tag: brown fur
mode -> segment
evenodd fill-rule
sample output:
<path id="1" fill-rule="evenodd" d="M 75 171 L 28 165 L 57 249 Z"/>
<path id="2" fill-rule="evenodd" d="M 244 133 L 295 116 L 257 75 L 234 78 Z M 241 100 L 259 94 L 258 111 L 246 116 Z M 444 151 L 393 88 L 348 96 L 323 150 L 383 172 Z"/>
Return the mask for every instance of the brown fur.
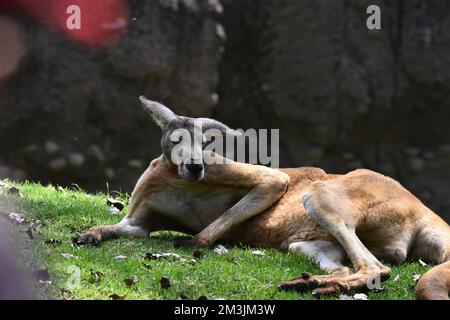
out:
<path id="1" fill-rule="evenodd" d="M 304 255 L 318 263 L 320 267 L 328 271 L 328 275 L 314 276 L 304 272 L 300 277 L 279 283 L 280 290 L 313 290 L 313 294 L 328 294 L 371 287 L 374 280 L 385 280 L 389 275 L 390 269 L 382 264 L 376 257 L 400 264 L 408 257 L 423 258 L 440 265 L 432 269 L 418 282 L 417 297 L 424 299 L 448 299 L 450 276 L 450 256 L 450 227 L 395 180 L 370 170 L 360 169 L 344 175 L 327 174 L 319 168 L 273 169 L 261 166 L 234 162 L 205 149 L 209 128 L 224 135 L 239 135 L 240 133 L 213 119 L 180 117 L 166 107 L 142 96 L 140 100 L 155 122 L 162 130 L 161 144 L 163 155 L 153 161 L 139 180 L 132 195 L 128 215 L 117 225 L 94 227 L 77 238 L 78 243 L 95 243 L 122 235 L 144 237 L 156 230 L 176 230 L 196 235 L 184 244 L 198 247 L 209 246 L 219 239 L 240 243 L 286 249 Z M 353 263 L 353 270 L 344 266 L 342 262 L 347 256 Z M 185 142 L 193 139 L 194 143 L 180 143 L 180 134 L 188 132 Z M 183 149 L 181 161 L 179 155 Z"/>
<path id="2" fill-rule="evenodd" d="M 199 182 L 191 183 L 180 179 L 175 168 L 162 157 L 153 161 L 135 187 L 126 220 L 132 228 L 140 228 L 144 235 L 156 230 L 167 229 L 198 234 L 189 244 L 199 246 L 209 245 L 218 238 L 238 243 L 287 249 L 291 244 L 302 241 L 328 240 L 337 243 L 332 226 L 343 218 L 347 227 L 354 230 L 358 237 L 372 253 L 389 261 L 401 263 L 410 255 L 422 257 L 434 238 L 434 252 L 426 256 L 431 262 L 442 263 L 449 256 L 450 227 L 395 180 L 369 170 L 361 169 L 342 175 L 329 175 L 319 168 L 302 168 L 274 170 L 263 167 L 237 163 L 230 161 L 224 165 L 211 165 L 206 167 L 205 178 Z M 333 275 L 305 279 L 301 278 L 282 283 L 283 288 L 297 288 L 301 285 L 315 283 L 321 294 L 362 287 L 369 276 L 389 274 L 389 270 L 376 260 L 351 254 L 345 250 L 354 264 L 357 273 L 350 275 L 344 268 Z M 204 215 L 195 212 L 200 222 L 196 224 L 188 224 L 184 219 L 193 219 L 189 215 L 183 216 L 183 211 L 173 217 L 164 213 L 165 200 L 165 191 L 169 186 L 175 190 L 189 190 L 190 199 L 198 198 L 207 203 L 210 190 L 217 190 L 217 198 L 211 197 L 211 213 Z M 448 263 L 435 268 L 423 277 L 418 287 L 418 298 L 444 298 L 448 286 L 450 269 Z M 225 213 L 254 189 L 259 189 L 254 198 L 258 202 L 268 199 L 261 209 L 256 209 L 245 219 L 237 223 L 231 223 L 221 231 L 217 231 L 223 224 L 234 219 Z M 84 240 L 90 238 L 99 241 L 128 232 L 116 226 L 97 226 L 79 239 Z M 331 227 L 323 227 L 321 219 L 309 214 L 301 200 L 304 194 L 309 194 L 316 212 L 330 212 L 325 215 L 326 219 L 332 217 Z M 232 197 L 221 202 L 220 194 L 233 193 Z M 338 237 L 338 241 L 344 248 L 347 240 Z M 444 236 L 441 243 L 435 236 Z M 437 281 L 437 277 L 444 277 L 442 281 Z"/>

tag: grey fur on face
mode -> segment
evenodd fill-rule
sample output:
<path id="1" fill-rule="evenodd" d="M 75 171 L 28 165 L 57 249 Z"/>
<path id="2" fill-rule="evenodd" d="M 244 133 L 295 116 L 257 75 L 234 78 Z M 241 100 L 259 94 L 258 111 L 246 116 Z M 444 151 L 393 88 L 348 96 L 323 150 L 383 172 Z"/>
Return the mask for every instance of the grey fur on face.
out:
<path id="1" fill-rule="evenodd" d="M 177 115 L 164 105 L 147 99 L 143 95 L 139 98 L 145 110 L 150 114 L 153 120 L 162 130 L 161 148 L 165 158 L 178 167 L 178 173 L 181 178 L 190 181 L 200 181 L 204 175 L 204 170 L 203 151 L 211 137 L 204 134 L 207 129 L 210 133 L 214 129 L 224 135 L 240 135 L 240 132 L 234 130 L 222 123 L 213 119 L 205 118 L 193 118 Z"/>

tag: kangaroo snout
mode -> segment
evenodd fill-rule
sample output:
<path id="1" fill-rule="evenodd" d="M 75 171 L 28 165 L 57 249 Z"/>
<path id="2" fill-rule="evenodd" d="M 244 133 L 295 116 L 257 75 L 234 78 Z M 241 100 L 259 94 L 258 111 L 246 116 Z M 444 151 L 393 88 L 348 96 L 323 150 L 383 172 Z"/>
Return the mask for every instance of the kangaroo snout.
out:
<path id="1" fill-rule="evenodd" d="M 201 172 L 203 169 L 203 164 L 187 164 L 186 167 L 189 171 L 196 173 Z"/>

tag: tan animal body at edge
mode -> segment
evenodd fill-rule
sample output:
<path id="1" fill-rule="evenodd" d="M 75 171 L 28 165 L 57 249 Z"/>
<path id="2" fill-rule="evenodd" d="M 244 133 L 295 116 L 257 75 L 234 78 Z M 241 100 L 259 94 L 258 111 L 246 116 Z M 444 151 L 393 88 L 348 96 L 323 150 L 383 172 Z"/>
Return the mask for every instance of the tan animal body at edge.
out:
<path id="1" fill-rule="evenodd" d="M 396 181 L 379 173 L 364 169 L 359 169 L 344 175 L 328 174 L 318 168 L 271 169 L 263 166 L 240 163 L 226 159 L 224 164 L 202 165 L 201 178 L 195 181 L 188 181 L 181 176 L 182 169 L 173 164 L 164 154 L 152 162 L 139 180 L 133 192 L 127 216 L 117 225 L 92 227 L 87 233 L 78 236 L 78 243 L 94 243 L 122 235 L 145 237 L 151 232 L 159 230 L 175 230 L 197 235 L 187 244 L 199 247 L 210 245 L 219 239 L 238 243 L 286 249 L 316 261 L 329 275 L 314 276 L 304 272 L 300 277 L 279 283 L 280 289 L 301 291 L 312 290 L 316 294 L 331 294 L 364 288 L 378 276 L 382 281 L 389 276 L 390 269 L 383 265 L 378 259 L 398 264 L 404 262 L 408 257 L 425 260 L 438 265 L 423 276 L 417 286 L 417 297 L 421 299 L 449 299 L 450 277 L 450 226 Z M 353 263 L 353 270 L 344 266 L 343 261 L 348 258 Z M 212 152 L 204 150 L 203 157 L 218 156 Z"/>

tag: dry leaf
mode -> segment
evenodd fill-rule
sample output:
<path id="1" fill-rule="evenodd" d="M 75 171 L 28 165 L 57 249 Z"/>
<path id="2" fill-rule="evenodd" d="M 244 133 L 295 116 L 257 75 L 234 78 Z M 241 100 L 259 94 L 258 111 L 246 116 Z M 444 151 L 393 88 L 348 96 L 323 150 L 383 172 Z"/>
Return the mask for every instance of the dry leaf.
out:
<path id="1" fill-rule="evenodd" d="M 63 300 L 70 300 L 71 298 L 71 293 L 70 291 L 65 289 L 61 289 L 61 292 Z"/>
<path id="2" fill-rule="evenodd" d="M 186 260 L 179 255 L 174 253 L 158 253 L 154 254 L 150 253 L 146 253 L 145 255 L 145 259 L 150 260 L 158 260 L 177 261 L 185 262 Z"/>
<path id="3" fill-rule="evenodd" d="M 116 215 L 120 214 L 120 210 L 115 207 L 110 207 L 109 211 L 110 215 Z"/>
<path id="4" fill-rule="evenodd" d="M 398 273 L 395 278 L 394 277 L 393 282 L 395 282 L 399 280 L 400 276 Z"/>
<path id="5" fill-rule="evenodd" d="M 100 281 L 100 280 L 104 275 L 104 273 L 99 271 L 93 271 L 91 268 L 90 272 L 91 276 L 91 282 L 96 282 Z"/>
<path id="6" fill-rule="evenodd" d="M 368 296 L 366 294 L 362 293 L 358 293 L 353 296 L 354 300 L 369 300 Z"/>
<path id="7" fill-rule="evenodd" d="M 341 294 L 339 298 L 341 300 L 355 300 L 353 297 L 345 294 Z"/>
<path id="8" fill-rule="evenodd" d="M 0 183 L 0 189 L 2 189 L 6 191 L 8 193 L 14 195 L 20 195 L 18 196 L 23 197 L 23 195 L 21 194 L 19 189 L 13 186 L 11 186 L 5 183 Z"/>
<path id="9" fill-rule="evenodd" d="M 34 240 L 34 238 L 31 227 L 26 230 L 26 234 L 28 235 L 30 240 Z"/>
<path id="10" fill-rule="evenodd" d="M 44 240 L 44 244 L 59 245 L 61 244 L 61 240 L 58 240 L 56 239 L 51 238 L 49 239 L 45 241 Z"/>
<path id="11" fill-rule="evenodd" d="M 419 259 L 418 261 L 421 265 L 422 266 L 424 267 L 427 266 L 427 262 L 426 264 L 423 260 Z"/>
<path id="12" fill-rule="evenodd" d="M 48 269 L 43 269 L 36 271 L 35 276 L 36 274 L 36 277 L 39 282 L 39 283 L 46 284 L 51 284 L 50 273 L 49 275 Z"/>
<path id="13" fill-rule="evenodd" d="M 25 222 L 26 221 L 25 217 L 19 214 L 12 212 L 10 213 L 9 214 L 9 218 L 15 222 L 19 224 L 21 224 Z"/>
<path id="14" fill-rule="evenodd" d="M 259 250 L 256 250 L 251 252 L 253 254 L 251 255 L 260 256 L 265 256 L 265 253 L 264 252 Z"/>
<path id="15" fill-rule="evenodd" d="M 417 274 L 416 272 L 413 272 L 412 279 L 416 282 L 421 278 L 421 274 Z"/>
<path id="16" fill-rule="evenodd" d="M 225 254 L 229 252 L 229 250 L 222 245 L 220 244 L 218 245 L 214 248 L 214 252 L 219 255 Z"/>
<path id="17" fill-rule="evenodd" d="M 78 259 L 79 257 L 72 254 L 66 253 L 62 253 L 61 256 L 62 256 L 66 259 Z"/>
<path id="18" fill-rule="evenodd" d="M 113 207 L 121 211 L 124 209 L 125 205 L 124 203 L 120 201 L 110 197 L 107 200 L 107 205 L 111 207 Z"/>
<path id="19" fill-rule="evenodd" d="M 193 253 L 193 258 L 197 260 L 201 259 L 202 257 L 203 259 L 203 252 L 199 250 L 195 250 Z"/>
<path id="20" fill-rule="evenodd" d="M 112 294 L 108 297 L 112 300 L 124 300 L 125 296 L 126 295 L 122 296 L 116 294 Z"/>
<path id="21" fill-rule="evenodd" d="M 124 283 L 128 286 L 132 286 L 134 284 L 138 282 L 138 280 L 137 276 L 133 275 L 133 276 L 124 279 Z"/>
<path id="22" fill-rule="evenodd" d="M 127 258 L 128 257 L 123 255 L 119 255 L 113 258 L 116 260 L 123 260 Z"/>
<path id="23" fill-rule="evenodd" d="M 168 277 L 163 276 L 160 280 L 160 284 L 162 289 L 166 289 L 170 287 L 171 286 L 170 279 Z"/>

